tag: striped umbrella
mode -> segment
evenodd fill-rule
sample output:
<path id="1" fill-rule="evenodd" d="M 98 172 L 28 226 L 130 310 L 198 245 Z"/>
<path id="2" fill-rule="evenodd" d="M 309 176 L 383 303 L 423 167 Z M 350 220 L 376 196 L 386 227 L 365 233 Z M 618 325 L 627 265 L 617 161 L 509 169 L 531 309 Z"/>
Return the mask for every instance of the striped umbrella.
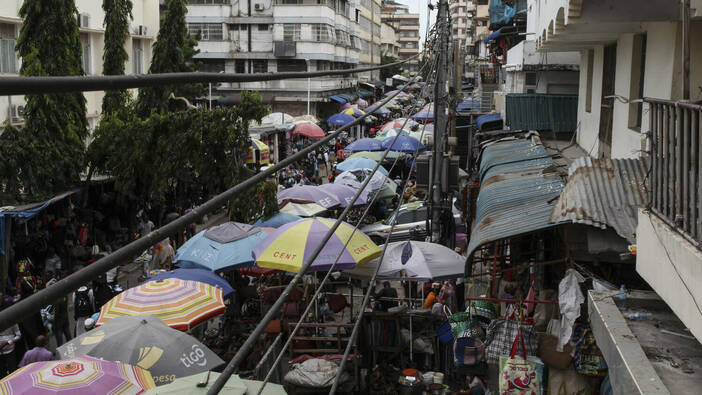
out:
<path id="1" fill-rule="evenodd" d="M 162 280 L 151 281 L 125 291 L 115 296 L 101 308 L 96 326 L 103 325 L 115 317 L 143 315 L 155 315 L 172 328 L 185 331 L 211 318 L 222 314 L 225 310 L 223 299 L 222 290 L 201 282 L 171 278 Z"/>
<path id="2" fill-rule="evenodd" d="M 245 163 L 252 164 L 257 162 L 255 159 L 255 151 L 259 151 L 259 158 L 258 163 L 262 165 L 266 165 L 270 163 L 270 150 L 268 145 L 257 139 L 250 138 L 251 144 L 249 148 L 249 153 Z"/>
<path id="3" fill-rule="evenodd" d="M 18 369 L 0 381 L 0 393 L 17 395 L 21 394 L 34 395 L 55 394 L 62 393 L 74 395 L 103 394 L 140 394 L 149 389 L 156 388 L 150 373 L 142 368 L 122 363 L 102 360 L 87 356 L 79 356 L 64 360 L 35 362 Z"/>
<path id="4" fill-rule="evenodd" d="M 301 217 L 312 217 L 316 215 L 320 214 L 326 211 L 326 209 L 318 204 L 314 203 L 302 203 L 288 202 L 278 211 L 282 213 L 295 215 Z"/>
<path id="5" fill-rule="evenodd" d="M 334 220 L 323 218 L 304 219 L 284 225 L 272 233 L 253 250 L 253 254 L 259 267 L 264 267 L 282 270 L 290 272 L 299 272 L 304 262 L 309 259 L 328 231 L 335 224 Z M 315 271 L 328 270 L 341 252 L 336 268 L 340 270 L 352 269 L 357 265 L 361 265 L 381 255 L 381 249 L 377 246 L 363 233 L 359 231 L 353 232 L 353 227 L 343 221 L 311 265 L 310 270 Z M 344 247 L 349 238 L 350 240 L 348 246 Z"/>

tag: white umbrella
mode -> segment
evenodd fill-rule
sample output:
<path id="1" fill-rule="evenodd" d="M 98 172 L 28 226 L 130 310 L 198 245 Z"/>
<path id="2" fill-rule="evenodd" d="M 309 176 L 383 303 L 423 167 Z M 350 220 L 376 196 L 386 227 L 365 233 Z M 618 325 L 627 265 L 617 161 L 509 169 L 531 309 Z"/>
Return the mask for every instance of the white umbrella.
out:
<path id="1" fill-rule="evenodd" d="M 261 121 L 261 125 L 280 125 L 292 122 L 294 117 L 286 113 L 278 112 L 274 112 L 263 117 Z"/>
<path id="2" fill-rule="evenodd" d="M 360 189 L 367 177 L 372 173 L 372 169 L 355 169 L 353 170 L 343 172 L 335 178 L 334 183 L 337 184 L 347 185 L 356 189 Z M 378 171 L 374 173 L 371 180 L 364 190 L 368 191 L 377 191 L 383 188 L 384 184 L 392 181 Z"/>
<path id="3" fill-rule="evenodd" d="M 389 244 L 382 263 L 375 259 L 364 265 L 359 266 L 347 272 L 352 276 L 366 278 L 370 278 L 380 263 L 378 278 L 385 280 L 402 280 L 423 281 L 447 279 L 460 277 L 464 275 L 466 259 L 449 248 L 439 244 L 415 241 L 402 241 Z"/>

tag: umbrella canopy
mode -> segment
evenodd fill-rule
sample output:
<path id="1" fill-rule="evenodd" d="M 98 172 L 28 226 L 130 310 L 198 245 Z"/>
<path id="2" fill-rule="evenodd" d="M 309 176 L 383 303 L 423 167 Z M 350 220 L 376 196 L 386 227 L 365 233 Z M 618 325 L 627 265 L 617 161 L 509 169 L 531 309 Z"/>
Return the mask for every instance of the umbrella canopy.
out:
<path id="1" fill-rule="evenodd" d="M 340 163 L 336 165 L 337 170 L 342 172 L 351 170 L 367 168 L 365 169 L 372 169 L 376 167 L 377 162 L 373 160 L 365 158 L 358 157 L 356 158 L 351 158 L 347 159 Z M 380 166 L 378 169 L 378 171 L 387 176 L 388 172 L 384 167 Z"/>
<path id="2" fill-rule="evenodd" d="M 57 348 L 58 355 L 62 358 L 71 358 L 77 355 L 85 355 L 110 361 L 121 361 L 147 370 L 154 378 L 155 383 L 159 385 L 167 384 L 176 378 L 188 376 L 216 368 L 225 362 L 193 336 L 171 328 L 154 315 L 116 318 L 101 327 L 87 332 Z M 167 380 L 160 380 L 165 376 Z"/>
<path id="3" fill-rule="evenodd" d="M 290 115 L 285 113 L 279 112 L 275 112 L 264 116 L 261 120 L 261 125 L 280 125 L 292 122 L 294 118 Z"/>
<path id="4" fill-rule="evenodd" d="M 383 115 L 387 115 L 391 113 L 391 110 L 385 106 L 380 106 L 378 102 L 366 108 L 366 111 L 375 114 L 385 116 Z"/>
<path id="5" fill-rule="evenodd" d="M 351 202 L 357 191 L 357 189 L 351 187 L 346 185 L 330 183 L 331 184 L 323 184 L 319 186 L 319 188 L 330 194 L 335 195 L 337 199 L 341 201 L 341 207 L 344 208 L 348 206 Z M 366 205 L 370 200 L 368 194 L 361 194 L 355 203 L 355 206 Z"/>
<path id="6" fill-rule="evenodd" d="M 353 116 L 341 113 L 339 114 L 335 114 L 328 118 L 326 122 L 330 125 L 333 126 L 342 126 L 346 124 L 354 121 L 355 119 Z"/>
<path id="7" fill-rule="evenodd" d="M 360 98 L 356 100 L 356 105 L 357 103 L 358 107 L 362 109 L 368 107 L 368 102 L 365 100 L 361 98 Z"/>
<path id="8" fill-rule="evenodd" d="M 209 389 L 217 379 L 220 373 L 214 372 L 203 372 L 188 377 L 178 378 L 172 383 L 152 389 L 146 392 L 145 395 L 155 395 L 160 394 L 177 395 L 206 394 Z M 262 384 L 262 381 L 248 380 L 244 380 L 234 373 L 227 381 L 222 388 L 220 393 L 228 395 L 250 395 L 257 394 Z M 287 393 L 281 384 L 267 383 L 261 394 L 266 395 L 286 395 Z M 199 385 L 199 383 L 207 383 L 205 386 Z"/>
<path id="9" fill-rule="evenodd" d="M 357 118 L 362 116 L 366 114 L 365 113 L 362 109 L 361 111 L 357 106 L 352 106 L 342 111 L 341 114 L 345 114 L 350 115 Z"/>
<path id="10" fill-rule="evenodd" d="M 150 281 L 159 280 L 170 278 L 177 278 L 183 280 L 189 280 L 196 281 L 208 284 L 218 288 L 222 289 L 223 297 L 226 298 L 234 292 L 234 291 L 230 284 L 223 278 L 210 270 L 197 268 L 180 268 L 170 271 L 160 272 L 149 279 Z"/>
<path id="11" fill-rule="evenodd" d="M 305 185 L 297 185 L 278 192 L 277 197 L 279 203 L 291 202 L 304 203 L 315 203 L 327 209 L 339 206 L 341 202 L 336 197 L 321 190 L 317 186 Z"/>
<path id="12" fill-rule="evenodd" d="M 302 115 L 294 117 L 291 122 L 294 123 L 303 122 L 307 122 L 318 123 L 319 121 L 315 116 L 308 114 L 304 115 Z"/>
<path id="13" fill-rule="evenodd" d="M 295 215 L 301 217 L 312 217 L 324 213 L 327 209 L 315 203 L 302 203 L 288 202 L 280 209 L 281 214 L 282 213 Z"/>
<path id="14" fill-rule="evenodd" d="M 377 172 L 372 175 L 371 180 L 364 190 L 370 195 L 367 201 L 371 201 L 374 194 L 378 194 L 378 199 L 383 199 L 395 196 L 397 188 L 397 184 L 385 176 L 378 172 Z M 372 172 L 372 170 L 366 169 L 358 169 L 350 171 L 344 172 L 337 176 L 334 183 L 337 184 L 347 185 L 354 188 L 359 189 L 365 180 Z"/>
<path id="15" fill-rule="evenodd" d="M 387 149 L 389 146 L 392 151 L 396 151 L 408 153 L 413 153 L 419 151 L 425 150 L 427 148 L 420 142 L 415 138 L 408 136 L 400 136 L 395 139 L 387 139 L 382 142 L 383 149 Z"/>
<path id="16" fill-rule="evenodd" d="M 372 138 L 363 138 L 353 142 L 344 148 L 345 150 L 353 152 L 366 151 L 382 151 L 382 145 L 380 141 L 376 139 Z"/>
<path id="17" fill-rule="evenodd" d="M 268 236 L 253 252 L 258 266 L 283 270 L 290 272 L 299 272 L 305 260 L 309 259 L 314 250 L 321 242 L 327 232 L 334 224 L 334 220 L 323 218 L 305 219 L 284 225 Z M 310 267 L 311 271 L 328 270 L 335 261 L 339 253 L 342 253 L 336 266 L 337 270 L 346 270 L 365 263 L 381 254 L 381 250 L 364 234 L 358 230 L 352 234 L 354 228 L 347 223 L 342 222 Z M 350 241 L 347 247 L 344 246 L 350 237 Z"/>
<path id="18" fill-rule="evenodd" d="M 155 387 L 154 381 L 148 371 L 138 367 L 121 363 L 102 360 L 87 356 L 80 356 L 64 360 L 35 362 L 18 369 L 0 381 L 0 393 L 18 395 L 22 394 L 33 395 L 56 394 L 60 393 L 80 395 L 105 394 L 139 394 L 146 390 Z"/>
<path id="19" fill-rule="evenodd" d="M 295 124 L 292 129 L 292 135 L 302 135 L 311 138 L 321 138 L 325 137 L 325 133 L 319 126 L 314 123 L 306 121 L 302 121 Z"/>
<path id="20" fill-rule="evenodd" d="M 365 158 L 373 160 L 377 162 L 382 160 L 383 155 L 383 151 L 376 151 L 372 152 L 368 151 L 360 151 L 353 154 L 348 157 L 347 160 L 353 158 Z M 385 157 L 386 162 L 395 160 L 398 157 L 406 155 L 405 153 L 393 151 L 389 151 Z"/>
<path id="21" fill-rule="evenodd" d="M 257 163 L 255 156 L 255 151 L 259 151 L 259 158 L 258 163 L 262 165 L 266 165 L 270 163 L 270 149 L 268 145 L 259 140 L 251 138 L 251 144 L 249 148 L 249 153 L 245 163 L 250 164 Z"/>
<path id="22" fill-rule="evenodd" d="M 348 272 L 353 276 L 370 278 L 380 263 L 377 277 L 389 280 L 402 280 L 406 279 L 428 281 L 463 277 L 465 269 L 465 257 L 456 253 L 451 249 L 442 245 L 433 243 L 416 241 L 404 241 L 390 243 L 381 263 L 376 259 L 363 266 L 358 267 Z"/>
<path id="23" fill-rule="evenodd" d="M 257 220 L 253 225 L 259 227 L 264 227 L 277 228 L 287 223 L 293 222 L 302 218 L 300 216 L 285 213 L 277 212 L 271 217 L 266 219 L 262 217 Z"/>
<path id="24" fill-rule="evenodd" d="M 204 268 L 213 271 L 230 270 L 235 268 L 253 264 L 253 260 L 250 255 L 251 250 L 267 235 L 259 229 L 251 225 L 232 222 L 227 222 L 200 232 L 184 243 L 176 252 L 174 260 L 180 267 L 189 268 Z"/>
<path id="25" fill-rule="evenodd" d="M 222 290 L 201 282 L 171 278 L 170 279 L 151 281 L 125 291 L 117 295 L 101 307 L 96 327 L 103 325 L 115 318 L 122 316 L 155 315 L 160 318 L 170 327 L 183 331 L 187 330 L 211 318 L 222 314 L 226 308 L 223 301 Z"/>
<path id="26" fill-rule="evenodd" d="M 415 121 L 410 119 L 408 120 L 405 118 L 398 118 L 384 124 L 381 130 L 383 132 L 394 129 L 409 129 L 414 126 L 419 124 Z"/>
<path id="27" fill-rule="evenodd" d="M 377 139 L 381 141 L 397 136 L 399 134 L 404 136 L 409 135 L 409 132 L 405 130 L 401 129 L 389 129 L 375 136 L 375 139 Z"/>

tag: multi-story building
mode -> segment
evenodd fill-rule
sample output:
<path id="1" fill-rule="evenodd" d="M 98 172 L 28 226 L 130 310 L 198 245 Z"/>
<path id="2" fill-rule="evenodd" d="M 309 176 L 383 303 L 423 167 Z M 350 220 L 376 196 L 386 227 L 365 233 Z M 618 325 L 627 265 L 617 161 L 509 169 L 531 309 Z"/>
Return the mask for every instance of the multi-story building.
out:
<path id="1" fill-rule="evenodd" d="M 415 13 L 409 13 L 409 8 L 405 5 L 389 0 L 385 0 L 382 6 L 382 21 L 389 24 L 397 30 L 399 35 L 399 59 L 404 60 L 419 54 L 419 42 L 420 38 L 419 29 L 419 14 Z M 416 58 L 405 64 L 405 71 L 414 72 L 418 70 L 419 59 Z"/>
<path id="2" fill-rule="evenodd" d="M 203 64 L 202 69 L 213 72 L 244 73 L 257 73 L 307 71 L 318 71 L 358 67 L 361 45 L 359 30 L 360 13 L 348 0 L 252 0 L 248 2 L 233 2 L 229 0 L 190 0 L 186 19 L 190 33 L 199 37 L 197 60 Z M 241 83 L 222 83 L 214 90 L 221 103 L 231 104 L 236 103 L 242 90 L 256 90 L 260 92 L 265 103 L 270 105 L 272 111 L 280 111 L 295 115 L 306 114 L 309 103 L 310 114 L 326 113 L 325 108 L 335 106 L 328 97 L 354 89 L 358 83 L 356 77 L 350 75 L 320 78 Z"/>
<path id="3" fill-rule="evenodd" d="M 149 0 L 133 0 L 133 19 L 130 24 L 130 36 L 124 45 L 129 57 L 124 71 L 128 74 L 142 74 L 147 72 L 151 62 L 152 46 L 157 36 L 159 28 L 159 3 Z M 101 6 L 102 1 L 86 0 L 76 0 L 76 5 L 79 12 L 78 18 L 83 54 L 83 68 L 86 75 L 102 75 L 103 63 L 102 59 L 104 46 L 104 12 Z M 21 64 L 21 60 L 15 50 L 15 47 L 23 20 L 18 16 L 23 0 L 3 0 L 0 4 L 0 76 L 5 77 L 18 76 Z M 0 122 L 9 119 L 14 126 L 23 126 L 24 96 L 0 96 Z M 99 120 L 104 92 L 85 92 L 89 125 L 93 129 Z"/>
<path id="4" fill-rule="evenodd" d="M 387 23 L 383 22 L 381 25 L 381 54 L 387 56 L 391 56 L 397 58 L 399 57 L 399 49 L 400 47 L 398 30 L 391 25 Z"/>
<path id="5" fill-rule="evenodd" d="M 381 21 L 381 0 L 357 0 L 356 9 L 356 16 L 358 24 L 359 34 L 361 49 L 359 57 L 361 67 L 365 67 L 376 66 L 380 64 L 381 50 L 381 34 L 382 30 Z M 376 79 L 379 74 L 378 70 L 370 72 L 360 73 L 358 77 L 362 81 L 368 81 Z"/>
<path id="6" fill-rule="evenodd" d="M 449 11 L 452 23 L 452 35 L 454 40 L 463 48 L 473 44 L 473 38 L 475 30 L 474 18 L 476 10 L 474 2 L 470 0 L 452 0 L 449 5 Z"/>

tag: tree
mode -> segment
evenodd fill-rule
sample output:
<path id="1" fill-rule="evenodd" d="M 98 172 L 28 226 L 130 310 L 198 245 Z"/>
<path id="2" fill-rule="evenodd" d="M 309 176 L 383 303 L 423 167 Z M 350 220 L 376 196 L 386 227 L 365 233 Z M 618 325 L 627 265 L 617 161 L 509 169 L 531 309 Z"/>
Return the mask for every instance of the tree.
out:
<path id="1" fill-rule="evenodd" d="M 79 176 L 84 164 L 84 141 L 88 133 L 85 98 L 81 93 L 26 95 L 25 126 L 21 131 L 7 125 L 0 139 L 0 152 L 3 163 L 0 167 L 0 187 L 4 195 L 16 200 L 34 199 L 62 192 L 78 184 L 80 180 Z M 24 20 L 17 43 L 17 49 L 23 60 L 20 74 L 24 76 L 59 76 L 83 74 L 81 59 L 82 52 L 77 21 L 78 13 L 73 0 L 25 0 L 18 13 Z"/>
<path id="2" fill-rule="evenodd" d="M 157 40 L 153 47 L 153 54 L 149 73 L 159 73 L 190 72 L 195 70 L 193 56 L 199 52 L 195 49 L 198 41 L 189 35 L 185 20 L 187 0 L 169 0 L 166 13 L 161 22 Z M 192 97 L 201 93 L 203 87 L 199 84 L 192 84 L 188 85 L 147 87 L 140 90 L 138 101 L 138 111 L 142 116 L 146 116 L 152 111 L 167 111 L 169 107 L 168 98 L 172 91 L 176 96 L 187 97 Z"/>
<path id="3" fill-rule="evenodd" d="M 388 78 L 390 78 L 394 75 L 402 72 L 402 65 L 396 65 L 394 66 L 385 68 L 380 70 L 380 77 L 383 81 Z M 399 59 L 390 55 L 382 54 L 381 57 L 381 65 L 391 64 L 399 61 Z"/>
<path id="4" fill-rule="evenodd" d="M 129 36 L 129 25 L 132 18 L 132 11 L 133 5 L 131 0 L 103 0 L 102 7 L 105 13 L 104 23 L 105 27 L 105 43 L 103 55 L 103 74 L 108 75 L 123 75 L 125 72 L 125 63 L 128 59 L 128 55 L 124 47 L 125 42 Z M 128 98 L 128 94 L 126 90 L 110 90 L 105 93 L 102 105 L 102 112 L 105 114 L 114 112 L 126 104 Z"/>
<path id="5" fill-rule="evenodd" d="M 243 223 L 252 223 L 261 218 L 269 218 L 278 211 L 277 190 L 277 184 L 273 181 L 266 181 L 259 184 L 240 196 L 232 200 L 230 207 L 230 220 Z"/>

